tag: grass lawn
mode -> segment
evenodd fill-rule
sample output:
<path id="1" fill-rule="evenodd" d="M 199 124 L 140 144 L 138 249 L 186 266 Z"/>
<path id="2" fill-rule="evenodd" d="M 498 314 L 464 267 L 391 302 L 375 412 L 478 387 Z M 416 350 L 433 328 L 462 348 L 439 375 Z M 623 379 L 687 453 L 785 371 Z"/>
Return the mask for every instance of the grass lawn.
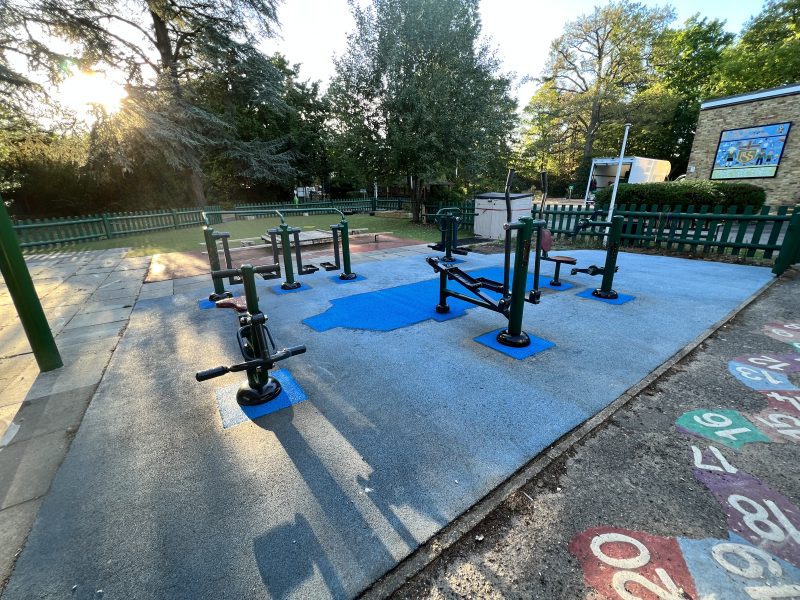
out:
<path id="1" fill-rule="evenodd" d="M 63 246 L 58 250 L 69 251 L 96 250 L 125 247 L 131 248 L 128 256 L 142 256 L 167 252 L 204 250 L 203 234 L 200 226 L 176 230 L 169 230 Z M 397 237 L 418 240 L 422 243 L 439 241 L 441 235 L 434 225 L 415 224 L 406 219 L 381 217 L 379 213 L 375 216 L 363 215 L 352 215 L 347 217 L 350 228 L 367 228 L 371 233 L 390 232 Z M 231 240 L 245 238 L 257 238 L 269 229 L 277 226 L 280 222 L 278 218 L 262 218 L 250 220 L 232 221 L 215 226 L 215 230 L 231 232 Z M 306 230 L 318 229 L 329 230 L 330 225 L 339 222 L 338 214 L 303 216 L 287 215 L 287 224 Z M 460 236 L 467 237 L 472 232 L 463 232 Z M 40 252 L 51 252 L 43 248 Z"/>

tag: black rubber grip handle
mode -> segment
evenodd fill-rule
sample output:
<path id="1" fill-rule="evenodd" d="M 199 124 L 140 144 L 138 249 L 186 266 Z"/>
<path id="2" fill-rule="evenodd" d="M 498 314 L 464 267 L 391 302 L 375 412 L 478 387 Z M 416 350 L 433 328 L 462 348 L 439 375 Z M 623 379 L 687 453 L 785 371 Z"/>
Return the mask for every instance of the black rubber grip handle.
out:
<path id="1" fill-rule="evenodd" d="M 287 348 L 287 352 L 288 351 L 290 356 L 293 356 L 305 353 L 306 351 L 306 346 L 304 345 L 301 345 L 293 347 Z"/>
<path id="2" fill-rule="evenodd" d="M 228 367 L 222 366 L 218 367 L 198 372 L 197 372 L 195 376 L 197 381 L 200 382 L 227 374 L 229 371 Z"/>

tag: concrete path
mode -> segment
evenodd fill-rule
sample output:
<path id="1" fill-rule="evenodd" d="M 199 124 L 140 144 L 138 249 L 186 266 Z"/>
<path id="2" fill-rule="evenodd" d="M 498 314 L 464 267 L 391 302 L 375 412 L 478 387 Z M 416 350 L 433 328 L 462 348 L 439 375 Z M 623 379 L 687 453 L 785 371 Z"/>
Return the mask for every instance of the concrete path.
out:
<path id="1" fill-rule="evenodd" d="M 124 259 L 127 249 L 115 249 L 97 252 L 63 253 L 28 257 L 28 265 L 65 365 L 59 370 L 40 374 L 4 281 L 0 280 L 0 452 L 0 588 L 10 572 L 44 497 L 78 427 L 131 314 L 149 263 L 149 258 Z"/>
<path id="2" fill-rule="evenodd" d="M 395 599 L 526 598 L 676 598 L 741 600 L 800 597 L 800 480 L 798 466 L 800 439 L 800 271 L 794 270 L 646 389 L 622 406 L 580 443 L 554 451 L 548 465 L 448 549 L 445 553 L 394 595 Z"/>
<path id="3" fill-rule="evenodd" d="M 277 413 L 224 429 L 215 398 L 239 382 L 236 375 L 198 385 L 194 371 L 238 360 L 231 315 L 198 308 L 197 297 L 209 291 L 208 277 L 144 285 L 130 321 L 43 506 L 3 598 L 57 597 L 72 592 L 74 597 L 152 598 L 353 597 L 565 433 L 599 411 L 773 278 L 767 269 L 622 253 L 618 287 L 637 299 L 615 307 L 574 295 L 597 280 L 575 277 L 576 290 L 548 293 L 540 305 L 526 310 L 525 329 L 556 343 L 556 347 L 520 362 L 475 343 L 472 338 L 503 325 L 497 314 L 477 309 L 444 324 L 430 321 L 387 333 L 335 329 L 321 334 L 299 324 L 305 318 L 325 311 L 331 299 L 432 278 L 432 273 L 420 256 L 428 250 L 408 248 L 406 258 L 357 263 L 365 281 L 336 285 L 324 271 L 304 279 L 312 290 L 277 297 L 269 290 L 276 282 L 258 282 L 279 345 L 307 344 L 309 352 L 281 364 L 295 377 L 309 399 Z M 469 268 L 497 266 L 498 256 L 470 256 Z M 581 263 L 602 262 L 602 252 L 575 251 Z"/>

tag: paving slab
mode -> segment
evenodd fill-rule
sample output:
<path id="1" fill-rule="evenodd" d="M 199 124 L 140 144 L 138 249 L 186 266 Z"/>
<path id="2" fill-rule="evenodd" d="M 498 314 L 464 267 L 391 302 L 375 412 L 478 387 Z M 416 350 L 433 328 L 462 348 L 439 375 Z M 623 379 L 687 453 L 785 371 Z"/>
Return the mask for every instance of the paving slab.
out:
<path id="1" fill-rule="evenodd" d="M 118 308 L 99 310 L 92 312 L 79 314 L 73 317 L 65 327 L 66 330 L 114 322 L 127 320 L 133 308 L 133 303 L 125 303 L 123 308 Z"/>
<path id="2" fill-rule="evenodd" d="M 310 351 L 283 363 L 309 399 L 261 419 L 223 429 L 214 391 L 237 381 L 236 375 L 198 385 L 194 371 L 239 360 L 230 313 L 200 309 L 190 295 L 139 301 L 41 512 L 5 593 L 7 599 L 56 596 L 76 584 L 81 593 L 102 588 L 110 597 L 228 597 L 321 598 L 354 596 L 566 432 L 592 416 L 773 278 L 768 269 L 621 253 L 617 288 L 637 298 L 619 307 L 585 300 L 572 294 L 548 294 L 539 306 L 527 306 L 524 328 L 556 346 L 521 362 L 472 341 L 503 324 L 498 314 L 476 308 L 447 322 L 426 321 L 387 333 L 338 328 L 318 333 L 299 323 L 328 309 L 332 299 L 434 278 L 422 257 L 365 263 L 359 268 L 367 280 L 338 286 L 319 273 L 304 279 L 314 290 L 277 297 L 266 289 L 275 282 L 257 282 L 279 346 L 305 343 Z M 501 256 L 472 256 L 465 268 L 497 266 Z M 602 263 L 602 252 L 576 251 L 580 263 Z M 585 278 L 575 291 L 596 286 L 597 279 Z"/>
<path id="3" fill-rule="evenodd" d="M 68 445 L 68 438 L 66 432 L 60 431 L 4 446 L 0 452 L 0 510 L 34 499 L 42 497 L 50 487 L 50 483 L 63 458 Z"/>
<path id="4" fill-rule="evenodd" d="M 4 582 L 10 574 L 16 557 L 22 548 L 42 502 L 40 498 L 15 505 L 0 511 L 0 582 Z"/>

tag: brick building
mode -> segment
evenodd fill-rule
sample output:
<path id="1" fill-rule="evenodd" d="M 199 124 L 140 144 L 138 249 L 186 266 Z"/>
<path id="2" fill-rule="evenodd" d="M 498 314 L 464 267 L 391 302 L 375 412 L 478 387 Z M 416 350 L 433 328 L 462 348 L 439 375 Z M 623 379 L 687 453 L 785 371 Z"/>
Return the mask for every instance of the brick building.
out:
<path id="1" fill-rule="evenodd" d="M 800 83 L 712 100 L 703 102 L 687 170 L 687 178 L 721 180 L 753 183 L 764 188 L 767 194 L 767 203 L 771 205 L 792 205 L 800 203 Z"/>

